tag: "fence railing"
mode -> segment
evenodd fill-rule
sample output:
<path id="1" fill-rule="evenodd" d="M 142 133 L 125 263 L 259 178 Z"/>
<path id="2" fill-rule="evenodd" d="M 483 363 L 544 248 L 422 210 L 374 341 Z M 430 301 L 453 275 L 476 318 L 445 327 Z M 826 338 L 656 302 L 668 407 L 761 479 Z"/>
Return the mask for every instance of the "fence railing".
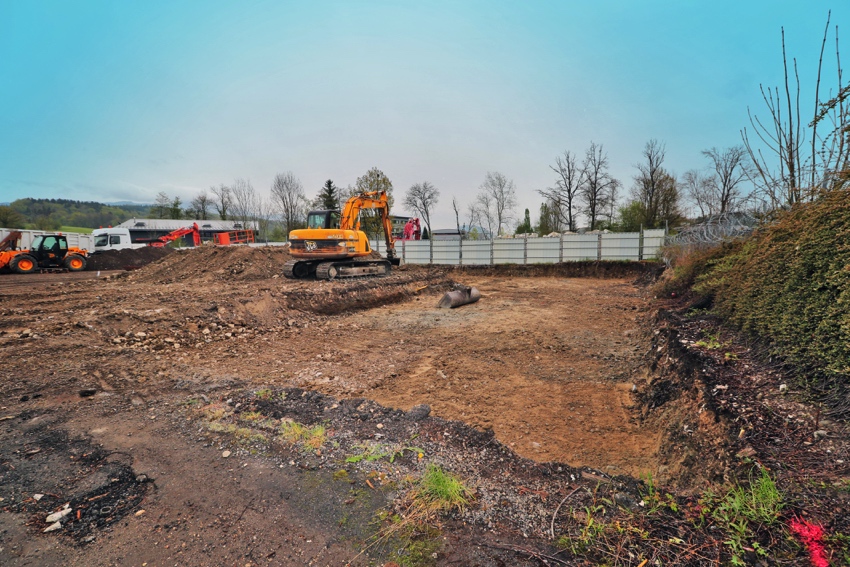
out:
<path id="1" fill-rule="evenodd" d="M 88 234 L 68 232 L 62 232 L 66 237 L 69 246 L 86 249 L 90 252 L 94 251 L 94 239 L 92 235 Z M 22 234 L 21 242 L 21 246 L 24 250 L 30 248 L 33 240 L 36 236 L 47 234 L 57 234 L 58 231 L 21 230 L 19 230 Z M 13 229 L 0 228 L 0 240 L 6 237 Z"/>
<path id="2" fill-rule="evenodd" d="M 532 264 L 577 261 L 626 260 L 636 261 L 654 259 L 664 243 L 666 234 L 665 228 L 628 233 L 575 234 L 565 234 L 558 237 L 530 237 L 488 240 L 440 240 L 396 241 L 396 254 L 409 264 L 478 265 L 511 264 Z M 386 255 L 386 243 L 382 240 L 371 241 L 372 248 L 382 254 Z"/>

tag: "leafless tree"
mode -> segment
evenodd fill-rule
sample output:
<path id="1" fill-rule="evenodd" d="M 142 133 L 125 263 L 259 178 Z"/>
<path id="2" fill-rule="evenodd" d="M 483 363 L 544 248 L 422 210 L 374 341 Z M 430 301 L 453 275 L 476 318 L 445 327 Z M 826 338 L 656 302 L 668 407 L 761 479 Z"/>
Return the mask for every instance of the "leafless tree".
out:
<path id="1" fill-rule="evenodd" d="M 157 194 L 154 206 L 151 210 L 152 214 L 157 218 L 163 219 L 170 218 L 170 213 L 172 204 L 172 200 L 163 190 Z"/>
<path id="2" fill-rule="evenodd" d="M 460 221 L 459 206 L 458 202 L 456 197 L 452 197 L 452 206 L 456 219 L 456 226 L 458 234 L 462 237 Z"/>
<path id="3" fill-rule="evenodd" d="M 581 166 L 581 175 L 582 181 L 579 191 L 579 195 L 583 203 L 583 209 L 588 218 L 591 230 L 595 230 L 599 218 L 608 214 L 609 218 L 613 215 L 613 206 L 616 199 L 619 182 L 608 173 L 608 159 L 601 145 L 591 142 Z"/>
<path id="4" fill-rule="evenodd" d="M 250 181 L 240 178 L 235 180 L 230 188 L 232 197 L 232 216 L 233 220 L 241 221 L 246 226 L 256 219 L 256 214 L 259 207 L 258 195 Z"/>
<path id="5" fill-rule="evenodd" d="M 411 186 L 406 193 L 404 199 L 404 205 L 418 213 L 424 220 L 429 234 L 433 233 L 430 221 L 431 212 L 436 204 L 439 196 L 439 192 L 428 180 Z"/>
<path id="6" fill-rule="evenodd" d="M 665 158 L 665 148 L 663 144 L 654 139 L 647 142 L 643 151 L 643 155 L 646 161 L 635 166 L 639 172 L 634 179 L 635 183 L 632 191 L 634 199 L 640 203 L 644 212 L 643 222 L 647 228 L 654 228 L 660 225 L 661 211 L 661 203 L 664 196 L 664 190 L 671 190 L 665 183 L 668 179 L 669 175 L 662 165 Z"/>
<path id="7" fill-rule="evenodd" d="M 583 183 L 583 170 L 577 162 L 577 156 L 569 151 L 565 151 L 563 157 L 557 156 L 555 166 L 549 166 L 557 175 L 555 187 L 536 191 L 541 195 L 551 204 L 560 219 L 570 231 L 576 231 L 577 212 L 580 190 Z"/>
<path id="8" fill-rule="evenodd" d="M 681 188 L 698 212 L 698 217 L 703 218 L 716 214 L 718 208 L 714 198 L 713 185 L 711 178 L 706 175 L 701 171 L 697 170 L 689 170 L 683 174 L 681 182 Z"/>
<path id="9" fill-rule="evenodd" d="M 715 173 L 711 178 L 713 191 L 717 205 L 717 214 L 723 214 L 727 212 L 734 212 L 743 199 L 741 188 L 742 183 L 749 178 L 748 161 L 748 154 L 744 146 L 734 146 L 721 151 L 714 147 L 701 153 L 711 161 L 711 167 Z"/>
<path id="10" fill-rule="evenodd" d="M 222 184 L 218 187 L 212 186 L 210 189 L 214 196 L 213 204 L 221 220 L 228 220 L 228 215 L 232 206 L 232 193 L 230 187 Z"/>
<path id="11" fill-rule="evenodd" d="M 290 231 L 303 227 L 305 220 L 307 199 L 302 184 L 291 171 L 276 175 L 271 187 L 271 199 L 280 216 L 284 233 L 288 235 Z"/>
<path id="12" fill-rule="evenodd" d="M 480 191 L 476 199 L 479 211 L 483 218 L 487 219 L 491 236 L 501 235 L 504 226 L 512 220 L 514 210 L 516 206 L 516 191 L 514 183 L 499 172 L 487 172 L 485 180 L 480 187 Z"/>
<path id="13" fill-rule="evenodd" d="M 814 98 L 814 112 L 812 120 L 807 125 L 800 107 L 801 87 L 796 58 L 792 59 L 793 81 L 790 76 L 788 58 L 786 52 L 784 28 L 781 29 L 784 78 L 783 95 L 778 87 L 759 87 L 768 112 L 768 119 L 762 120 L 748 109 L 749 120 L 756 139 L 752 139 L 746 127 L 741 132 L 744 146 L 752 163 L 751 178 L 760 197 L 769 208 L 779 208 L 813 198 L 818 187 L 831 189 L 850 165 L 850 113 L 846 100 L 850 94 L 850 85 L 844 83 L 840 60 L 837 26 L 835 32 L 837 71 L 837 96 L 825 103 L 820 102 L 820 85 L 822 76 L 823 56 L 829 34 L 831 11 L 827 19 L 820 52 Z M 818 127 L 828 118 L 831 122 L 831 128 L 826 135 L 819 134 Z M 806 141 L 807 134 L 810 140 L 810 149 Z"/>
<path id="14" fill-rule="evenodd" d="M 466 218 L 467 236 L 471 239 L 492 238 L 492 231 L 485 235 L 479 233 L 477 227 L 483 228 L 482 224 L 484 221 L 477 202 L 474 202 L 467 205 Z"/>
<path id="15" fill-rule="evenodd" d="M 191 207 L 194 214 L 193 216 L 199 220 L 208 220 L 209 212 L 210 209 L 213 205 L 209 196 L 206 190 L 202 190 L 191 200 Z"/>

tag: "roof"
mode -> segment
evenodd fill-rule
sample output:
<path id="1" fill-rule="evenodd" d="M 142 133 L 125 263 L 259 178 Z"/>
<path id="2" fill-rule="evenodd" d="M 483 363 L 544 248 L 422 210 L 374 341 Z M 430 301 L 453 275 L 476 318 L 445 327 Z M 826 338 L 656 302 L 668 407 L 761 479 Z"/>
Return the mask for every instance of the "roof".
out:
<path id="1" fill-rule="evenodd" d="M 238 230 L 246 228 L 255 228 L 254 223 L 250 221 L 244 225 L 239 221 L 176 219 L 153 219 L 135 218 L 116 225 L 116 228 L 126 228 L 132 230 L 160 230 L 171 231 L 190 226 L 194 223 L 198 224 L 200 230 L 223 231 L 227 231 Z"/>

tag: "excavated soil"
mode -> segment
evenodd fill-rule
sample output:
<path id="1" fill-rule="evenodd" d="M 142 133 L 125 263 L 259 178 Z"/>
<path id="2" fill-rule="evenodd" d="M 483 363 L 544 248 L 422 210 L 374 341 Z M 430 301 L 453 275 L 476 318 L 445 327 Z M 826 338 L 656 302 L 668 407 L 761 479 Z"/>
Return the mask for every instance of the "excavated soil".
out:
<path id="1" fill-rule="evenodd" d="M 397 509 L 409 483 L 431 462 L 459 474 L 475 489 L 476 505 L 444 518 L 442 538 L 419 564 L 539 565 L 541 556 L 524 548 L 527 537 L 544 546 L 578 517 L 564 512 L 604 499 L 612 509 L 634 507 L 641 497 L 634 479 L 648 472 L 669 482 L 698 483 L 724 475 L 729 467 L 718 440 L 728 438 L 728 418 L 680 394 L 685 388 L 661 371 L 675 354 L 645 329 L 650 301 L 636 279 L 651 278 L 656 267 L 615 263 L 529 269 L 506 267 L 444 270 L 406 265 L 384 278 L 326 282 L 286 280 L 280 273 L 289 253 L 283 248 L 203 247 L 173 252 L 142 269 L 83 280 L 75 273 L 32 278 L 23 286 L 19 275 L 0 278 L 0 334 L 2 394 L 0 444 L 0 563 L 12 565 L 388 565 L 395 550 L 387 541 L 364 549 L 382 509 Z M 290 422 L 323 427 L 328 437 L 317 451 L 277 434 Z M 480 302 L 452 310 L 436 309 L 437 301 L 457 282 L 479 288 Z M 44 534 L 46 515 L 67 505 L 73 510 L 58 530 Z M 698 443 L 681 434 L 681 422 L 702 433 Z"/>

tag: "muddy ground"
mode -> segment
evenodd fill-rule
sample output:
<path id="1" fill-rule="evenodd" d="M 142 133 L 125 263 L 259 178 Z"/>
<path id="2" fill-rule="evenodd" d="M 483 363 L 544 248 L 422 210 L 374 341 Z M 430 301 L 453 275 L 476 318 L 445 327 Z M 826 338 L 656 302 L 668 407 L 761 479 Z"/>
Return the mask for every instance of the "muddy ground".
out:
<path id="1" fill-rule="evenodd" d="M 403 267 L 386 278 L 327 282 L 287 280 L 280 275 L 285 249 L 207 248 L 176 252 L 136 271 L 27 276 L 3 275 L 0 279 L 0 394 L 0 565 L 508 565 L 583 564 L 584 559 L 555 546 L 555 539 L 581 525 L 581 505 L 601 498 L 611 511 L 636 509 L 644 494 L 637 478 L 647 475 L 685 492 L 729 477 L 742 442 L 732 436 L 735 418 L 705 399 L 707 386 L 683 379 L 692 369 L 674 368 L 680 341 L 657 331 L 656 303 L 640 280 L 654 268 L 623 264 L 558 267 L 455 270 Z M 410 487 L 431 463 L 465 478 L 476 494 L 469 508 L 431 519 L 428 526 L 375 541 L 392 512 L 403 513 Z M 477 287 L 482 301 L 454 310 L 436 309 L 437 300 L 456 282 Z M 71 509 L 54 531 L 44 533 L 48 513 Z M 294 424 L 324 431 L 319 439 L 290 435 Z M 846 446 L 832 443 L 829 455 L 841 462 Z"/>

